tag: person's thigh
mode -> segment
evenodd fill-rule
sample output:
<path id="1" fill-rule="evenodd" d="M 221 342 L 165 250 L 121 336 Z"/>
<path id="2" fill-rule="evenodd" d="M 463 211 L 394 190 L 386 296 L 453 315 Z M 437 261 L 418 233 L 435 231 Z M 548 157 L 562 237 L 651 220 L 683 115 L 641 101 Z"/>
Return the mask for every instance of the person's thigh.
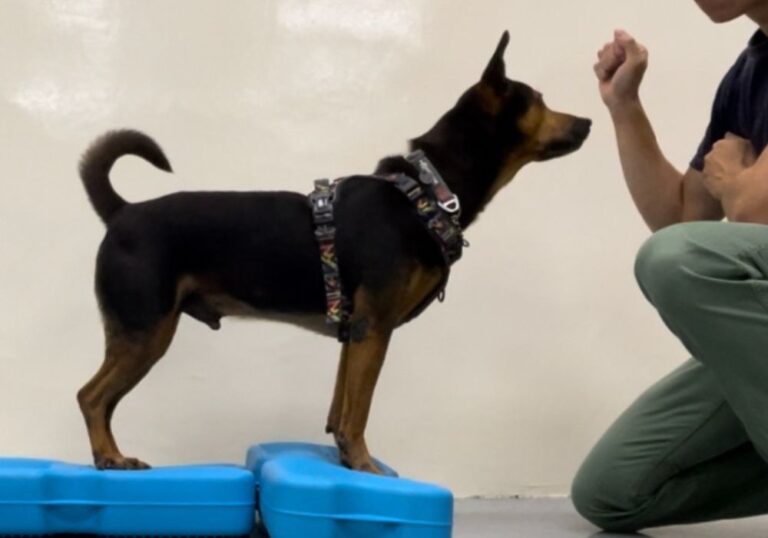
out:
<path id="1" fill-rule="evenodd" d="M 765 419 L 765 410 L 768 406 L 768 226 L 755 224 L 708 222 L 694 222 L 671 226 L 656 233 L 641 248 L 637 258 L 636 273 L 642 291 L 658 311 L 662 319 L 690 353 L 711 370 L 730 407 L 740 419 L 757 450 L 768 460 L 768 423 Z"/>

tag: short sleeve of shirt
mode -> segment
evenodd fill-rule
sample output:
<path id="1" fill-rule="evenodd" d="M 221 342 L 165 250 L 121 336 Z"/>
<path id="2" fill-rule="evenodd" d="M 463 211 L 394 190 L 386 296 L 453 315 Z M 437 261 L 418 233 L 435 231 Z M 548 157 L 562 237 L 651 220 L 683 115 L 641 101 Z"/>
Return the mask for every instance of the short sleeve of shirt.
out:
<path id="1" fill-rule="evenodd" d="M 738 69 L 738 63 L 729 71 L 721 82 L 716 94 L 712 109 L 709 125 L 694 157 L 690 163 L 690 167 L 698 171 L 702 171 L 704 166 L 704 158 L 711 150 L 714 144 L 723 138 L 727 132 L 732 131 L 733 115 L 729 103 L 732 103 L 731 97 L 737 77 Z"/>

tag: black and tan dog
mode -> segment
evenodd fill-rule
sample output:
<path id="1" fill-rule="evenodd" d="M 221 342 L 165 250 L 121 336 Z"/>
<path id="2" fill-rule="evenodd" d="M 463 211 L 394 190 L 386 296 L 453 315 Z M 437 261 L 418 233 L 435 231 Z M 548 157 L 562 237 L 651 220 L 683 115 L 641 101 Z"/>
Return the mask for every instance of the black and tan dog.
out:
<path id="1" fill-rule="evenodd" d="M 243 315 L 286 321 L 333 336 L 333 330 L 324 323 L 325 293 L 310 203 L 305 195 L 288 192 L 181 192 L 140 203 L 127 204 L 110 185 L 109 171 L 117 158 L 132 153 L 169 172 L 171 167 L 160 149 L 149 137 L 134 131 L 115 131 L 97 140 L 82 158 L 81 176 L 91 202 L 108 229 L 97 257 L 96 290 L 105 325 L 106 351 L 102 368 L 77 394 L 86 423 L 97 468 L 142 469 L 148 465 L 120 453 L 109 424 L 117 404 L 169 349 L 181 313 L 187 313 L 217 329 L 220 316 Z M 326 431 L 333 433 L 344 464 L 354 469 L 377 472 L 363 438 L 373 393 L 392 332 L 440 283 L 444 268 L 439 249 L 422 224 L 410 202 L 392 184 L 370 176 L 357 176 L 340 184 L 335 210 L 337 251 L 344 292 L 352 301 L 351 319 L 352 337 L 343 347 Z M 480 81 L 468 89 L 428 132 L 410 142 L 411 148 L 423 150 L 462 203 L 461 227 L 467 228 L 494 196 L 526 163 L 560 157 L 579 148 L 588 135 L 591 121 L 548 110 L 540 94 L 524 84 L 506 78 L 503 54 L 510 37 L 505 32 Z M 379 163 L 376 174 L 404 173 L 416 178 L 418 172 L 402 157 L 387 157 Z"/>

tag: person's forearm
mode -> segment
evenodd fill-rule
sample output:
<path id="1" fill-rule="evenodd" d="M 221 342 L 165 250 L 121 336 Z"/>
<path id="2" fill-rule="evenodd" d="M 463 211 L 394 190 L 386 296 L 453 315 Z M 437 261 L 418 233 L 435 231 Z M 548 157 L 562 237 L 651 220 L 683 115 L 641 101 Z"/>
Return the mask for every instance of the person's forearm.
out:
<path id="1" fill-rule="evenodd" d="M 651 124 L 639 100 L 614 108 L 611 113 L 615 128 L 619 154 L 626 182 L 635 204 L 644 220 L 651 229 L 655 230 L 683 220 L 683 174 L 670 164 L 661 151 Z"/>

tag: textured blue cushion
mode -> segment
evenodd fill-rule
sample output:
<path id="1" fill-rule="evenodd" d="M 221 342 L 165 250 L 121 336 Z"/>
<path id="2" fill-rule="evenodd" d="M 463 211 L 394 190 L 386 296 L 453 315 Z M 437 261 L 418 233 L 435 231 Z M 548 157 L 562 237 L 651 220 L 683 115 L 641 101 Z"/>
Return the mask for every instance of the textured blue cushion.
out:
<path id="1" fill-rule="evenodd" d="M 92 467 L 45 460 L 0 458 L 0 533 L 21 535 L 63 533 L 87 533 L 105 535 L 179 536 L 244 535 L 252 530 L 254 517 L 253 473 L 240 467 L 225 465 L 184 466 L 160 468 L 144 471 L 98 471 Z"/>
<path id="2" fill-rule="evenodd" d="M 254 446 L 249 451 L 246 466 L 254 472 L 259 489 L 258 510 L 263 523 L 273 538 L 450 538 L 452 529 L 453 499 L 451 492 L 442 487 L 395 477 L 394 471 L 380 462 L 376 462 L 391 476 L 378 476 L 349 470 L 340 465 L 337 450 L 331 447 L 297 443 L 276 443 Z"/>

